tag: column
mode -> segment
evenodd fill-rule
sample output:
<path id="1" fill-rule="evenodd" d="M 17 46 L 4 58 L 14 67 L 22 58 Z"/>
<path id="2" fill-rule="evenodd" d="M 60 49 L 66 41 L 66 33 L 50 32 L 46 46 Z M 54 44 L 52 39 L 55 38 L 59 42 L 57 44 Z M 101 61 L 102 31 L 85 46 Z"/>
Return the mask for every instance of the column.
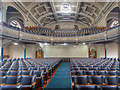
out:
<path id="1" fill-rule="evenodd" d="M 105 59 L 107 59 L 107 51 L 106 44 L 104 45 L 105 55 Z"/>
<path id="2" fill-rule="evenodd" d="M 41 58 L 43 58 L 43 50 L 41 48 Z"/>
<path id="3" fill-rule="evenodd" d="M 3 62 L 3 54 L 4 48 L 2 44 L 1 49 L 1 62 Z"/>
<path id="4" fill-rule="evenodd" d="M 91 58 L 90 47 L 89 49 L 89 58 Z"/>
<path id="5" fill-rule="evenodd" d="M 26 59 L 26 48 L 24 48 L 24 59 Z"/>
<path id="6" fill-rule="evenodd" d="M 3 62 L 3 56 L 4 50 L 3 39 L 0 39 L 0 59 L 1 61 L 0 62 Z"/>
<path id="7" fill-rule="evenodd" d="M 92 45 L 92 43 L 89 43 L 88 46 L 88 57 L 91 58 L 91 54 L 90 50 Z"/>

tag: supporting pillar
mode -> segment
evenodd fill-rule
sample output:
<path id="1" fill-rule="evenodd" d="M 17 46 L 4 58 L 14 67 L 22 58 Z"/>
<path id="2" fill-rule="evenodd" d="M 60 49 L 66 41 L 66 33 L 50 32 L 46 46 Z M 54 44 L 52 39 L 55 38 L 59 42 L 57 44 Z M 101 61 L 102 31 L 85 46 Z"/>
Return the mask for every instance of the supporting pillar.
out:
<path id="1" fill-rule="evenodd" d="M 90 47 L 89 49 L 89 58 L 91 58 Z"/>
<path id="2" fill-rule="evenodd" d="M 26 48 L 24 48 L 24 59 L 26 59 Z"/>
<path id="3" fill-rule="evenodd" d="M 88 57 L 91 58 L 91 54 L 90 51 L 92 44 L 93 43 L 89 43 L 88 46 Z"/>
<path id="4" fill-rule="evenodd" d="M 4 50 L 3 39 L 0 39 L 0 62 L 3 62 L 3 56 Z"/>
<path id="5" fill-rule="evenodd" d="M 43 58 L 43 50 L 41 48 L 41 58 Z"/>
<path id="6" fill-rule="evenodd" d="M 4 48 L 2 44 L 1 49 L 1 62 L 3 62 L 3 58 Z"/>
<path id="7" fill-rule="evenodd" d="M 105 59 L 107 59 L 107 48 L 105 43 L 104 47 L 105 53 Z"/>

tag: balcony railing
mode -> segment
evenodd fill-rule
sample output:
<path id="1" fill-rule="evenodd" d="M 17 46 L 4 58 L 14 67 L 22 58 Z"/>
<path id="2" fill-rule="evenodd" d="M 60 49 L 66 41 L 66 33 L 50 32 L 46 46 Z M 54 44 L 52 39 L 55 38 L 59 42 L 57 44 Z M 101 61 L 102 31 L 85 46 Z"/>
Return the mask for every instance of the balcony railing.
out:
<path id="1" fill-rule="evenodd" d="M 7 26 L 3 25 L 0 25 L 0 33 L 1 31 L 0 36 L 3 38 L 16 39 L 32 41 L 36 41 L 39 42 L 37 41 L 52 42 L 77 42 L 75 41 L 80 42 L 89 42 L 94 41 L 107 40 L 111 39 L 118 38 L 120 34 L 120 26 L 119 26 L 105 30 L 105 31 L 100 33 L 89 35 L 80 36 L 68 37 L 59 37 L 40 35 L 30 33 L 24 32 L 20 29 L 19 28 L 15 29 L 17 28 L 11 28 Z"/>

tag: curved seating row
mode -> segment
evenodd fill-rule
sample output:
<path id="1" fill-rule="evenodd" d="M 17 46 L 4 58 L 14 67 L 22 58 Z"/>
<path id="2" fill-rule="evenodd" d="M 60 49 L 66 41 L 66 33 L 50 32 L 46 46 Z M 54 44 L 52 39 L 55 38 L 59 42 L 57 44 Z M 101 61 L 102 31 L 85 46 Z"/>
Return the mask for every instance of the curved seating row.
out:
<path id="1" fill-rule="evenodd" d="M 8 23 L 2 22 L 1 25 L 2 25 L 9 28 L 24 32 L 37 35 L 51 36 L 56 37 L 69 37 L 82 36 L 95 34 L 103 32 L 111 29 L 112 28 L 108 29 L 96 28 L 87 28 L 80 30 L 53 30 L 46 28 L 37 28 L 26 30 L 27 29 L 22 29 L 15 27 L 11 25 L 6 24 Z M 119 27 L 118 25 L 117 27 Z M 114 26 L 113 28 L 115 28 Z"/>

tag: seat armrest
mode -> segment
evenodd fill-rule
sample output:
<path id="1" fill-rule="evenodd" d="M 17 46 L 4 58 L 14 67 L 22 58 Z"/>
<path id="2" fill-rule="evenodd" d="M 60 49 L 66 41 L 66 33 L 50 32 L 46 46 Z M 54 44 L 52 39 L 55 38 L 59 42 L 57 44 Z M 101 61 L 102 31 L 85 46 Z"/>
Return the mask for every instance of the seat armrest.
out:
<path id="1" fill-rule="evenodd" d="M 73 81 L 72 84 L 73 87 L 75 85 Z"/>
<path id="2" fill-rule="evenodd" d="M 3 85 L 5 85 L 5 83 L 0 84 Z"/>
<path id="3" fill-rule="evenodd" d="M 40 77 L 43 78 L 45 76 L 43 75 Z"/>
<path id="4" fill-rule="evenodd" d="M 35 81 L 33 84 L 30 85 L 33 86 L 37 83 Z"/>
<path id="5" fill-rule="evenodd" d="M 16 85 L 21 85 L 21 83 L 17 83 Z"/>
<path id="6" fill-rule="evenodd" d="M 108 85 L 105 83 L 103 83 L 103 85 Z"/>
<path id="7" fill-rule="evenodd" d="M 90 83 L 87 84 L 90 85 Z"/>

